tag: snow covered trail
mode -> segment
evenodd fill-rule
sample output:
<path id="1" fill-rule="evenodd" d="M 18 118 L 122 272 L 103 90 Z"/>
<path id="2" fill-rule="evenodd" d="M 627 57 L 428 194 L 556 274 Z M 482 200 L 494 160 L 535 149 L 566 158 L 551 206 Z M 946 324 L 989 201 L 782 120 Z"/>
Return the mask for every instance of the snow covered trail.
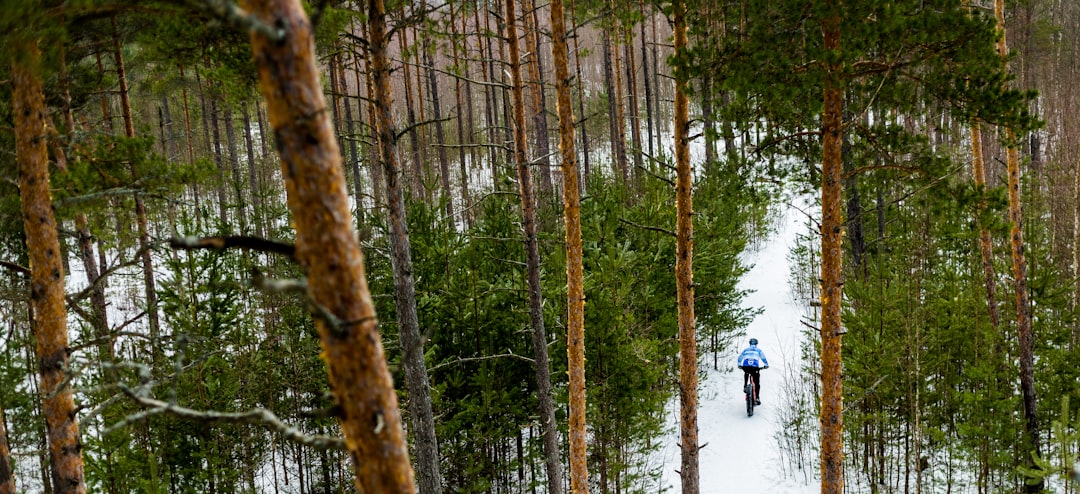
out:
<path id="1" fill-rule="evenodd" d="M 699 388 L 699 406 L 700 484 L 702 493 L 732 493 L 808 494 L 821 492 L 811 474 L 809 486 L 801 472 L 796 479 L 785 475 L 780 463 L 780 452 L 774 436 L 781 424 L 776 407 L 781 403 L 782 380 L 788 369 L 799 367 L 800 309 L 794 304 L 790 290 L 788 253 L 794 245 L 796 236 L 806 223 L 801 213 L 793 208 L 786 208 L 774 234 L 761 244 L 760 250 L 748 254 L 747 261 L 755 264 L 740 283 L 740 288 L 751 290 L 743 306 L 764 308 L 747 329 L 746 337 L 739 339 L 729 353 L 721 356 L 721 369 L 714 372 L 710 366 Z M 761 406 L 756 408 L 754 417 L 747 417 L 742 389 L 742 372 L 734 366 L 738 351 L 747 346 L 749 337 L 758 338 L 771 368 L 762 371 Z M 668 420 L 671 430 L 664 438 L 659 454 L 664 465 L 661 482 L 668 492 L 680 492 L 680 479 L 676 470 L 680 469 L 678 397 L 668 407 Z"/>

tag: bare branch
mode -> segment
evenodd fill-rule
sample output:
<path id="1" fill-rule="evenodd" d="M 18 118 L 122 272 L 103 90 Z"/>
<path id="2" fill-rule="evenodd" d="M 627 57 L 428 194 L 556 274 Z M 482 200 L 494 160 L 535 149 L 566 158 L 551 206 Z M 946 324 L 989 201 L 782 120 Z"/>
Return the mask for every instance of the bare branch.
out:
<path id="1" fill-rule="evenodd" d="M 336 437 L 306 434 L 295 427 L 284 423 L 273 413 L 261 407 L 244 412 L 231 413 L 210 410 L 206 411 L 195 410 L 148 397 L 140 396 L 128 387 L 121 385 L 121 390 L 134 401 L 146 408 L 144 411 L 131 415 L 111 426 L 106 430 L 106 434 L 133 423 L 145 420 L 153 415 L 165 413 L 196 422 L 211 423 L 217 422 L 256 425 L 280 434 L 285 438 L 302 445 L 322 449 L 330 449 L 343 451 L 347 449 L 343 439 Z"/>
<path id="2" fill-rule="evenodd" d="M 224 236 L 222 237 L 175 237 L 170 240 L 170 246 L 176 249 L 190 250 L 197 249 L 204 249 L 223 250 L 231 248 L 237 248 L 262 252 L 281 254 L 295 261 L 295 248 L 292 244 L 265 239 L 260 237 L 246 236 Z"/>
<path id="3" fill-rule="evenodd" d="M 624 218 L 619 218 L 620 222 L 628 225 L 647 230 L 666 234 L 672 237 L 676 237 L 676 233 L 672 231 L 662 228 L 653 226 L 645 225 L 638 224 Z"/>
<path id="4" fill-rule="evenodd" d="M 531 363 L 535 363 L 535 361 L 531 358 L 515 354 L 512 351 L 508 350 L 509 353 L 476 357 L 459 357 L 453 360 L 447 361 L 431 367 L 428 370 L 432 372 L 438 369 L 467 362 L 471 362 L 489 360 L 500 358 L 511 358 L 525 361 Z"/>
<path id="5" fill-rule="evenodd" d="M 30 276 L 31 273 L 29 268 L 12 262 L 4 261 L 0 261 L 0 266 L 7 269 L 26 276 Z"/>

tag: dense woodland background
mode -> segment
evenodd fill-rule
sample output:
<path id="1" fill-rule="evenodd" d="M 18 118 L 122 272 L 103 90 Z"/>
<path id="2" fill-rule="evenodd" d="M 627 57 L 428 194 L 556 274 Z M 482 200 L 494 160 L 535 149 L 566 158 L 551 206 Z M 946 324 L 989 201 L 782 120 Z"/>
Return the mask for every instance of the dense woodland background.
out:
<path id="1" fill-rule="evenodd" d="M 776 206 L 823 184 L 823 88 L 833 87 L 829 63 L 844 67 L 843 162 L 843 480 L 850 492 L 1015 492 L 1041 478 L 1053 492 L 1078 492 L 1065 475 L 1080 449 L 1080 125 L 1080 4 L 1067 0 L 1027 0 L 1004 5 L 1010 58 L 996 58 L 993 4 L 978 1 L 866 2 L 831 7 L 814 1 L 687 1 L 690 49 L 673 56 L 671 3 L 581 0 L 567 3 L 574 130 L 581 189 L 589 482 L 596 492 L 654 492 L 659 473 L 649 459 L 663 426 L 663 407 L 679 392 L 673 65 L 692 89 L 694 311 L 700 366 L 722 367 L 757 309 L 740 305 L 741 252 L 766 233 Z M 216 2 L 35 2 L 3 1 L 3 80 L 15 81 L 27 38 L 38 42 L 43 58 L 33 69 L 44 83 L 52 199 L 63 256 L 70 341 L 64 383 L 74 394 L 87 490 L 94 492 L 351 492 L 353 476 L 312 313 L 320 310 L 288 281 L 304 276 L 288 249 L 295 236 L 275 147 L 282 137 L 270 130 L 247 34 Z M 561 452 L 567 448 L 566 243 L 548 4 L 524 0 L 513 10 L 520 47 L 509 48 L 503 1 L 386 3 L 391 91 L 401 176 L 387 177 L 379 156 L 368 3 L 321 1 L 306 6 L 313 20 L 322 85 L 341 151 L 354 223 L 412 451 L 435 451 L 437 487 L 447 492 L 551 493 L 542 437 L 543 395 L 552 397 Z M 0 433 L 18 492 L 72 492 L 51 474 L 42 386 L 31 306 L 30 263 L 16 177 L 16 98 L 11 83 L 0 85 L 0 167 L 1 261 Z M 788 386 L 783 435 L 775 439 L 792 465 L 817 470 L 819 386 L 821 239 L 812 233 L 797 254 L 796 286 L 807 311 L 804 374 Z M 1022 383 L 1006 188 L 1008 145 L 1020 150 L 1023 243 L 1032 320 L 1038 456 L 1033 460 Z M 512 111 L 516 95 L 526 105 L 529 165 L 536 188 L 536 233 L 551 382 L 538 380 L 526 250 Z M 403 299 L 394 222 L 407 219 L 413 308 Z M 417 343 L 427 392 L 410 391 L 409 345 Z M 839 18 L 845 52 L 822 45 L 822 21 Z M 986 169 L 985 187 L 973 179 L 972 122 Z M 282 428 L 234 415 L 258 408 L 271 411 Z M 515 95 L 509 51 L 518 52 L 524 91 Z M 979 246 L 983 229 L 992 239 L 990 279 Z M 395 212 L 388 182 L 400 182 L 406 209 Z M 417 439 L 423 412 L 434 428 L 434 438 Z M 419 334 L 401 329 L 411 309 Z"/>

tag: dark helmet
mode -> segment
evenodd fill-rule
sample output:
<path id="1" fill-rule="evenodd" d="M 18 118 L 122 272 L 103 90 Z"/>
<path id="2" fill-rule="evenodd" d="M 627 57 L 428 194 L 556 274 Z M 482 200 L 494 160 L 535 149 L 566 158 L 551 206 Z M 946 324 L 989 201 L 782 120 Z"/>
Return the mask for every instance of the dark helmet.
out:
<path id="1" fill-rule="evenodd" d="M 755 338 L 751 338 L 749 341 L 750 345 L 756 345 L 758 344 L 758 340 Z"/>

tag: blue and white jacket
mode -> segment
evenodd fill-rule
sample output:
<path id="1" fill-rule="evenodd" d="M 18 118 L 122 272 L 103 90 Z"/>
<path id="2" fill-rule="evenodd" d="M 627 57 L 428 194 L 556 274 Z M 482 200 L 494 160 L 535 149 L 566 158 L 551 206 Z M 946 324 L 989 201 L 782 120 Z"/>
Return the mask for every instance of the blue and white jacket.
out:
<path id="1" fill-rule="evenodd" d="M 763 352 L 755 345 L 752 345 L 742 351 L 738 358 L 738 367 L 754 367 L 759 368 L 769 366 L 768 362 Z"/>

